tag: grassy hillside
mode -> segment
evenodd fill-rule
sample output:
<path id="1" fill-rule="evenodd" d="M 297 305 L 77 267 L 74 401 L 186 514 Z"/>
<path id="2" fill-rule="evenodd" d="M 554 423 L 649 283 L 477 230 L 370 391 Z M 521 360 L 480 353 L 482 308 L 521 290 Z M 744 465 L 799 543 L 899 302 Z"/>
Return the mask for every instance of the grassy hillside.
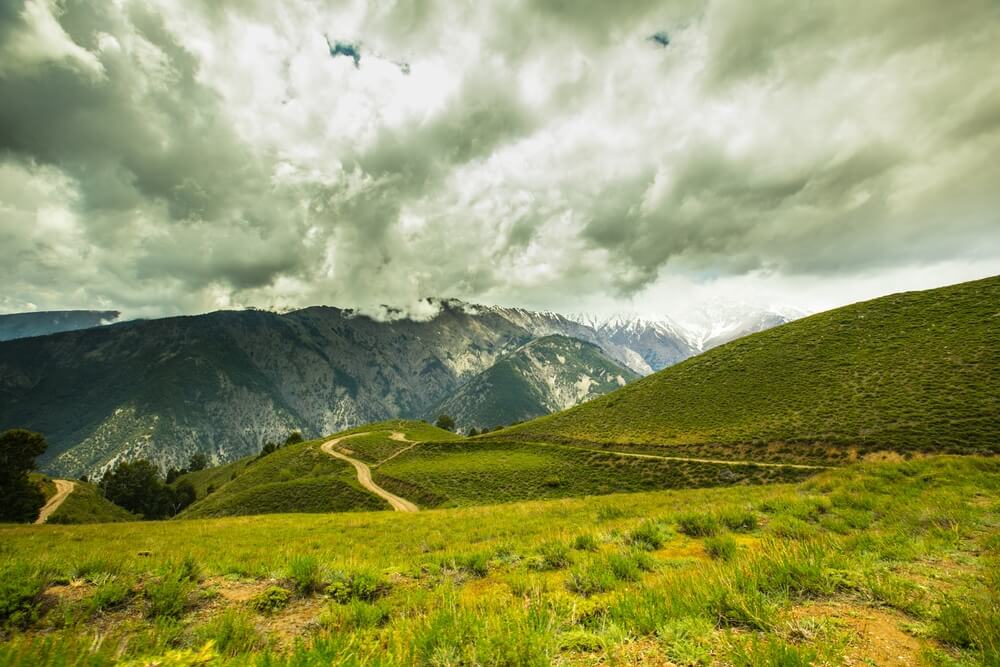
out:
<path id="1" fill-rule="evenodd" d="M 500 432 L 492 437 L 544 442 L 573 442 L 620 448 L 624 445 L 668 446 L 673 453 L 716 457 L 765 458 L 769 456 L 848 457 L 851 451 L 1000 452 L 1000 290 L 1000 276 L 939 289 L 898 294 L 826 312 L 732 342 L 636 382 L 616 392 L 564 412 Z"/>
<path id="2" fill-rule="evenodd" d="M 196 518 L 291 512 L 328 512 L 387 509 L 385 503 L 358 485 L 354 467 L 321 451 L 320 445 L 328 439 L 347 436 L 355 436 L 344 441 L 341 449 L 358 459 L 375 463 L 408 447 L 416 440 L 437 441 L 453 440 L 460 437 L 421 421 L 390 420 L 363 426 L 320 439 L 284 447 L 263 458 L 253 457 L 181 476 L 195 486 L 199 500 L 181 514 L 179 518 Z M 403 441 L 390 438 L 393 433 L 403 433 Z"/>
<path id="3" fill-rule="evenodd" d="M 183 512 L 178 518 L 197 518 L 291 512 L 331 512 L 386 509 L 384 502 L 363 489 L 357 484 L 353 467 L 320 451 L 321 439 L 283 447 L 270 455 L 248 463 L 241 473 L 210 494 L 197 501 Z"/>
<path id="4" fill-rule="evenodd" d="M 137 521 L 138 517 L 106 499 L 95 485 L 87 483 L 76 481 L 74 491 L 70 493 L 59 507 L 48 519 L 49 524 L 74 524 L 107 523 L 127 521 Z"/>
<path id="5" fill-rule="evenodd" d="M 373 469 L 374 480 L 383 487 L 424 507 L 445 507 L 650 490 L 744 484 L 757 484 L 800 480 L 817 471 L 809 469 L 683 461 L 630 456 L 558 446 L 544 446 L 514 442 L 482 442 L 474 439 L 455 443 L 426 443 L 414 447 Z"/>
<path id="6" fill-rule="evenodd" d="M 938 457 L 908 462 L 859 465 L 835 469 L 800 484 L 644 493 L 403 514 L 281 515 L 182 522 L 149 522 L 93 526 L 0 526 L 0 594 L 6 605 L 0 644 L 0 665 L 139 664 L 206 665 L 537 665 L 660 664 L 761 666 L 866 664 L 995 665 L 1000 661 L 1000 539 L 1000 461 L 996 459 Z"/>
<path id="7" fill-rule="evenodd" d="M 560 335 L 550 335 L 532 341 L 503 357 L 489 368 L 472 378 L 431 410 L 430 415 L 445 414 L 452 416 L 461 430 L 489 428 L 534 418 L 564 409 L 612 391 L 640 376 L 611 359 L 597 345 Z"/>
<path id="8" fill-rule="evenodd" d="M 402 451 L 409 449 L 413 442 L 437 442 L 461 440 L 461 436 L 419 420 L 389 420 L 371 424 L 341 432 L 326 439 L 348 436 L 352 436 L 340 444 L 339 449 L 353 457 L 373 465 L 397 455 Z M 393 434 L 403 434 L 401 439 L 392 438 Z"/>
<path id="9" fill-rule="evenodd" d="M 209 494 L 209 488 L 213 492 L 236 478 L 259 458 L 255 455 L 225 464 L 189 473 L 182 475 L 175 480 L 175 484 L 184 481 L 190 482 L 195 489 L 197 498 L 200 499 Z"/>

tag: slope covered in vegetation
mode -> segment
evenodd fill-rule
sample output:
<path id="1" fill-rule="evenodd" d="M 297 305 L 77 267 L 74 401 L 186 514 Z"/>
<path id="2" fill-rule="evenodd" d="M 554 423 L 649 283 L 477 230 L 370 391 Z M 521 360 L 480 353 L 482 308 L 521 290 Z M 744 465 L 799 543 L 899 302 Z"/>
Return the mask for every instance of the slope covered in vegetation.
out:
<path id="1" fill-rule="evenodd" d="M 128 521 L 137 521 L 138 517 L 106 499 L 95 485 L 76 480 L 73 490 L 46 521 L 51 524 L 67 524 L 106 523 Z"/>
<path id="2" fill-rule="evenodd" d="M 933 290 L 897 294 L 822 313 L 729 343 L 570 410 L 493 434 L 492 438 L 621 447 L 626 445 L 663 446 L 678 454 L 744 458 L 843 458 L 855 451 L 1000 452 L 1000 278 L 996 277 Z"/>
<path id="3" fill-rule="evenodd" d="M 3 606 L 0 664 L 41 666 L 74 664 L 337 665 L 547 665 L 645 664 L 806 665 L 875 664 L 992 665 L 1000 661 L 1000 540 L 1000 459 L 936 457 L 908 462 L 858 465 L 829 471 L 800 484 L 657 492 L 402 514 L 291 515 L 96 526 L 0 527 L 0 590 Z"/>
<path id="4" fill-rule="evenodd" d="M 363 461 L 376 462 L 408 447 L 416 441 L 440 441 L 459 438 L 458 436 L 420 421 L 390 420 L 358 427 L 326 438 L 285 446 L 266 456 L 245 458 L 232 463 L 183 475 L 177 481 L 187 480 L 195 486 L 199 500 L 181 514 L 179 518 L 195 518 L 291 512 L 329 512 L 388 509 L 386 503 L 357 484 L 355 469 L 348 463 L 330 456 L 321 450 L 322 443 L 333 438 L 352 436 L 343 442 L 341 450 Z M 392 434 L 402 434 L 397 439 Z"/>

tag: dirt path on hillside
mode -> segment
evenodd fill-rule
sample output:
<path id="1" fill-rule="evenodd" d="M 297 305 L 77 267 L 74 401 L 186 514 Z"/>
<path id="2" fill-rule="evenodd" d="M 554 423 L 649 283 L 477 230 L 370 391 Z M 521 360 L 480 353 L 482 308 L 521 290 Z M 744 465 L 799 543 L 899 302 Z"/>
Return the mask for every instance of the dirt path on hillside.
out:
<path id="1" fill-rule="evenodd" d="M 396 512 L 416 512 L 420 510 L 415 504 L 384 489 L 373 482 L 369 465 L 339 452 L 334 449 L 341 441 L 362 435 L 369 435 L 366 433 L 344 436 L 324 442 L 321 446 L 322 451 L 334 457 L 346 461 L 354 466 L 357 472 L 358 482 L 366 489 L 386 500 Z M 400 440 L 395 437 L 395 432 L 391 437 L 395 440 Z M 406 442 L 404 434 L 400 433 Z"/>
<path id="2" fill-rule="evenodd" d="M 404 433 L 400 432 L 392 432 L 389 437 L 392 440 L 401 442 L 410 443 L 409 446 L 400 449 L 384 459 L 374 464 L 377 467 L 407 451 L 419 444 L 417 441 L 413 441 L 406 438 Z"/>
<path id="3" fill-rule="evenodd" d="M 34 524 L 40 524 L 45 523 L 51 514 L 56 511 L 75 488 L 75 482 L 66 480 L 54 479 L 53 481 L 56 487 L 56 492 L 47 502 L 41 510 L 38 518 Z"/>
<path id="4" fill-rule="evenodd" d="M 785 463 L 760 462 L 748 460 L 729 460 L 657 455 L 640 453 L 624 452 L 607 449 L 595 449 L 565 445 L 554 445 L 575 450 L 593 452 L 600 452 L 622 456 L 648 459 L 730 465 L 743 465 L 763 467 L 820 470 L 832 469 L 833 466 Z"/>

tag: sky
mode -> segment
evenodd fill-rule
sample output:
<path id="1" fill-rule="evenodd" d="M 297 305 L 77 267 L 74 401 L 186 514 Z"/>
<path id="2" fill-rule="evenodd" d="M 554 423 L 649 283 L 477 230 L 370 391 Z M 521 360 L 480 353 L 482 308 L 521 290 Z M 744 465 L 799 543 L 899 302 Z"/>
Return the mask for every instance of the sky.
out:
<path id="1" fill-rule="evenodd" d="M 303 0 L 6 0 L 0 11 L 0 311 L 109 307 L 145 317 L 243 307 L 294 308 L 313 304 L 410 307 L 429 296 L 567 312 L 678 314 L 701 303 L 728 300 L 816 311 L 883 294 L 1000 274 L 1000 3 L 993 0 L 883 0 L 875 3 L 719 0 L 702 1 L 486 0 L 316 2 Z"/>

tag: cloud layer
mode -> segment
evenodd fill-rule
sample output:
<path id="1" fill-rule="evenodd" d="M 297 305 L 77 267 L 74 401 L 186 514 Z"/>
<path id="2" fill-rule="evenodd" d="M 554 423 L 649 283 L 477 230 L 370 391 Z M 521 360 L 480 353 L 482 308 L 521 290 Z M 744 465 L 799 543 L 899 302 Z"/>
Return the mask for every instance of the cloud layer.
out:
<path id="1" fill-rule="evenodd" d="M 669 300 L 671 286 L 762 281 L 788 286 L 880 281 L 880 276 L 928 273 L 942 266 L 992 272 L 1000 261 L 1000 6 L 993 0 L 974 0 L 947 7 L 933 0 L 888 0 L 868 7 L 783 1 L 633 2 L 357 2 L 327 9 L 313 3 L 25 0 L 0 7 L 0 308 L 116 307 L 136 316 L 198 311 L 238 305 L 276 306 L 405 304 L 433 295 L 573 310 L 604 300 Z"/>

